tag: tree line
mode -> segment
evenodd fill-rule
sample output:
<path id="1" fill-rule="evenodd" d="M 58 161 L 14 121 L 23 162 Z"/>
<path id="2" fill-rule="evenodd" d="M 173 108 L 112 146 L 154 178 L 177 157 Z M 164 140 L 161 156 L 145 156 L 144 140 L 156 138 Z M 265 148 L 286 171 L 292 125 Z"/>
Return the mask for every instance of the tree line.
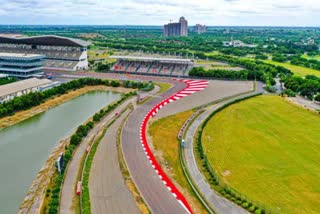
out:
<path id="1" fill-rule="evenodd" d="M 313 75 L 308 75 L 304 78 L 295 76 L 289 77 L 284 80 L 284 85 L 286 89 L 283 94 L 287 94 L 289 96 L 294 96 L 297 94 L 306 97 L 310 100 L 314 100 L 320 102 L 320 78 Z"/>
<path id="2" fill-rule="evenodd" d="M 237 58 L 232 56 L 223 55 L 219 55 L 207 56 L 202 53 L 196 53 L 197 57 L 202 59 L 204 58 L 208 58 L 212 60 L 227 62 L 232 65 L 240 66 L 246 69 L 240 71 L 224 70 L 214 70 L 212 69 L 206 70 L 200 67 L 196 67 L 191 70 L 189 74 L 191 76 L 207 77 L 218 78 L 230 79 L 251 80 L 257 80 L 266 83 L 266 89 L 273 92 L 273 87 L 276 83 L 274 78 L 278 76 L 290 76 L 294 74 L 290 70 L 285 68 L 282 66 L 277 66 L 270 64 L 264 62 L 259 60 L 253 60 Z"/>
<path id="3" fill-rule="evenodd" d="M 313 69 L 320 70 L 320 61 L 315 59 L 309 59 L 305 58 L 300 55 L 296 55 L 288 56 L 281 54 L 276 54 L 278 55 L 273 55 L 272 60 L 278 62 L 289 62 L 290 64 L 304 67 Z"/>
<path id="4" fill-rule="evenodd" d="M 15 82 L 17 81 L 17 79 L 12 77 L 3 77 L 5 78 L 0 78 L 0 85 L 3 85 Z"/>
<path id="5" fill-rule="evenodd" d="M 117 87 L 121 86 L 128 88 L 135 88 L 144 90 L 148 89 L 152 90 L 153 83 L 139 82 L 139 83 L 132 81 L 126 81 L 106 80 L 91 78 L 83 78 L 75 80 L 60 85 L 51 89 L 41 92 L 34 92 L 24 95 L 17 97 L 7 102 L 0 104 L 0 118 L 5 116 L 12 115 L 17 111 L 26 110 L 38 105 L 55 96 L 63 95 L 64 94 L 71 90 L 75 90 L 81 88 L 85 86 L 102 85 Z"/>

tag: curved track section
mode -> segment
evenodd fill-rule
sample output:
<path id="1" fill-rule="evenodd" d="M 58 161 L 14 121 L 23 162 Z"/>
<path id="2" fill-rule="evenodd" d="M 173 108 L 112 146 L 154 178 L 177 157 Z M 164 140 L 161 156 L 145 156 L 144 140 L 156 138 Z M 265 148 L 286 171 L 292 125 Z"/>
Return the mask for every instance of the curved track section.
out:
<path id="1" fill-rule="evenodd" d="M 162 169 L 156 160 L 151 150 L 147 141 L 147 124 L 150 118 L 154 117 L 159 110 L 164 106 L 170 103 L 202 90 L 208 86 L 208 81 L 192 80 L 178 80 L 184 82 L 187 86 L 182 90 L 167 98 L 154 106 L 147 114 L 144 118 L 140 130 L 140 140 L 146 155 L 152 167 L 158 175 L 160 179 L 161 179 L 163 183 L 176 199 L 188 213 L 192 213 L 192 210 L 186 199 L 171 181 Z"/>
<path id="2" fill-rule="evenodd" d="M 184 88 L 163 100 L 159 102 L 153 102 L 153 106 L 150 111 L 147 112 L 144 117 L 140 129 L 140 141 L 143 147 L 143 151 L 150 162 L 149 167 L 157 174 L 161 181 L 160 186 L 162 181 L 162 185 L 166 190 L 161 190 L 164 191 L 164 195 L 161 196 L 160 191 L 158 197 L 166 197 L 161 199 L 159 204 L 152 203 L 158 200 L 154 199 L 150 204 L 149 198 L 146 197 L 143 190 L 141 191 L 139 185 L 139 180 L 137 185 L 141 193 L 150 207 L 150 209 L 155 213 L 179 213 L 183 212 L 179 208 L 175 211 L 176 207 L 169 207 L 172 205 L 166 204 L 166 201 L 169 201 L 177 206 L 178 205 L 183 208 L 184 212 L 192 213 L 191 207 L 190 206 L 185 198 L 175 186 L 164 172 L 156 160 L 151 150 L 147 141 L 147 124 L 150 118 L 154 117 L 159 110 L 164 106 L 170 103 L 183 98 L 191 94 L 195 93 L 204 89 L 207 87 L 208 83 L 207 81 L 191 80 L 178 80 L 184 83 Z M 167 198 L 168 193 L 172 195 L 172 197 L 168 197 Z M 157 191 L 155 186 L 153 191 Z M 146 177 L 148 174 L 146 169 L 146 171 Z M 159 210 L 160 207 L 164 209 Z M 137 181 L 134 177 L 135 182 Z M 146 184 L 140 184 L 143 185 L 148 185 Z M 153 207 L 155 204 L 156 208 Z M 172 201 L 177 201 L 177 203 Z M 130 165 L 130 163 L 127 164 Z"/>

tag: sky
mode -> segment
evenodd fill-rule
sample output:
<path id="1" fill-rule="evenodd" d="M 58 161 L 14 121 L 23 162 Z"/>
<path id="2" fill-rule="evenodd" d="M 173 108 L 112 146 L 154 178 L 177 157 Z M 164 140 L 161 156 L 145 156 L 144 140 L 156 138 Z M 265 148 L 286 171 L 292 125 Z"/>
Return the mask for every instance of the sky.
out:
<path id="1" fill-rule="evenodd" d="M 47 24 L 52 25 L 56 24 L 63 25 L 163 25 L 171 20 L 176 21 L 183 15 L 188 21 L 189 25 L 200 24 L 205 24 L 209 26 L 316 26 L 320 26 L 320 0 L 0 0 L 0 24 Z"/>

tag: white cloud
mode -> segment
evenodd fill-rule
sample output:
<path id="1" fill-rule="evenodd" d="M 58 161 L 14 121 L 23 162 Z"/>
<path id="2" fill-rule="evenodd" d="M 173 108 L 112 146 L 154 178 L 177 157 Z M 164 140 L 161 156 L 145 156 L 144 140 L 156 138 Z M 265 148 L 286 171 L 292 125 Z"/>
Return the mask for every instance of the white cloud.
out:
<path id="1" fill-rule="evenodd" d="M 19 24 L 17 23 L 26 24 L 136 24 L 159 25 L 164 23 L 172 19 L 176 20 L 183 15 L 188 19 L 190 24 L 201 23 L 209 25 L 291 25 L 295 26 L 300 25 L 309 25 L 318 26 L 320 18 L 320 1 L 310 0 L 196 0 L 109 0 L 0 0 L 0 24 Z"/>

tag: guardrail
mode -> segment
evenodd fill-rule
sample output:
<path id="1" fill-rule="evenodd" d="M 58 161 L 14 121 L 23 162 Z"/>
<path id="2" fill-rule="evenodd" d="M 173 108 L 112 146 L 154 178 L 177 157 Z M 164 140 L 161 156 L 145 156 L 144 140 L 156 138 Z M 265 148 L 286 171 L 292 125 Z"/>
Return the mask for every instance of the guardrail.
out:
<path id="1" fill-rule="evenodd" d="M 194 182 L 191 177 L 189 172 L 186 166 L 184 154 L 182 146 L 183 142 L 182 141 L 186 128 L 190 125 L 192 121 L 204 111 L 202 110 L 198 110 L 198 111 L 191 115 L 183 125 L 179 131 L 177 138 L 178 138 L 179 143 L 178 150 L 180 163 L 182 167 L 183 171 L 184 174 L 189 184 L 196 196 L 200 202 L 205 208 L 207 212 L 211 214 L 215 213 L 214 209 L 210 207 L 210 206 L 206 200 L 203 197 L 198 189 L 194 184 Z"/>

